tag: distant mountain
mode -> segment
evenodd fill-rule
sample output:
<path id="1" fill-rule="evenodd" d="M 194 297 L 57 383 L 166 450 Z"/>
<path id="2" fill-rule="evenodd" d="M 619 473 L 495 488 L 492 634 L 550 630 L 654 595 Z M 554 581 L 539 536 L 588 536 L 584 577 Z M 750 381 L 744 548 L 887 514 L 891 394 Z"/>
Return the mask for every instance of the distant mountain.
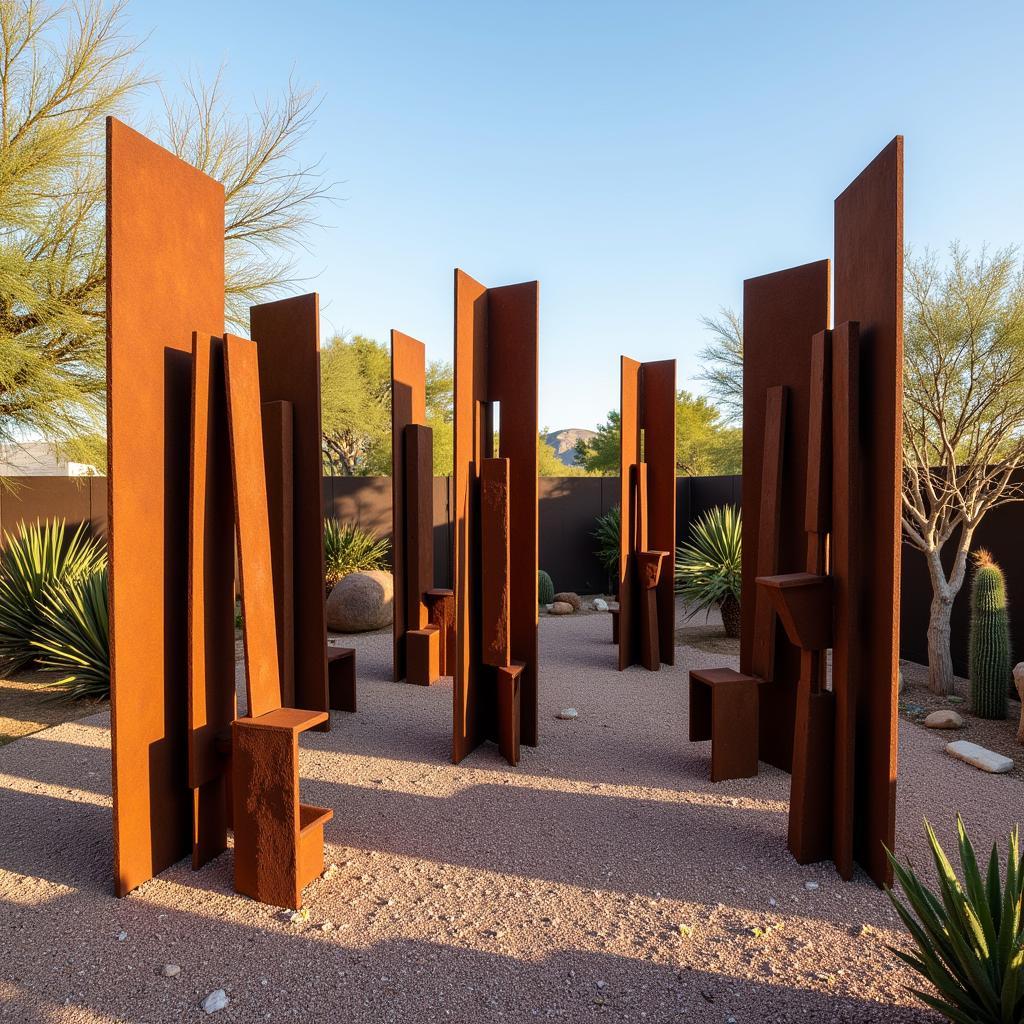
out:
<path id="1" fill-rule="evenodd" d="M 564 465 L 571 466 L 576 465 L 575 458 L 575 445 L 578 440 L 588 440 L 596 436 L 596 431 L 580 428 L 567 428 L 549 433 L 545 437 L 545 441 L 554 451 L 556 456 Z"/>

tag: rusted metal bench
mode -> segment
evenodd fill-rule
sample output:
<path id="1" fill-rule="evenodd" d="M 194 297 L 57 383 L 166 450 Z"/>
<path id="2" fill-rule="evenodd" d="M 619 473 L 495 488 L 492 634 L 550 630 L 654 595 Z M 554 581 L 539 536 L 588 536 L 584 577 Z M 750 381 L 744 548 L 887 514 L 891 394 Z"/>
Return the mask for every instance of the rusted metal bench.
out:
<path id="1" fill-rule="evenodd" d="M 689 674 L 689 741 L 712 740 L 711 777 L 713 782 L 756 776 L 758 772 L 759 726 L 759 679 L 727 668 L 692 670 Z"/>

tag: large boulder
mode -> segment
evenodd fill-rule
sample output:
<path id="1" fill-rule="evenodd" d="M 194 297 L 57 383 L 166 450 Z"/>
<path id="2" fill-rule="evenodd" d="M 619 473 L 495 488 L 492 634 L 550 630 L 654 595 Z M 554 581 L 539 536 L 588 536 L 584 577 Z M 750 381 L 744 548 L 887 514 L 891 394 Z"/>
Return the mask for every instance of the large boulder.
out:
<path id="1" fill-rule="evenodd" d="M 335 632 L 352 633 L 376 630 L 389 626 L 393 619 L 393 579 L 390 572 L 376 570 L 352 573 L 344 577 L 332 590 L 326 604 L 327 627 Z"/>
<path id="2" fill-rule="evenodd" d="M 582 600 L 575 592 L 561 592 L 555 594 L 553 598 L 553 603 L 566 603 L 571 605 L 575 613 L 582 609 Z"/>

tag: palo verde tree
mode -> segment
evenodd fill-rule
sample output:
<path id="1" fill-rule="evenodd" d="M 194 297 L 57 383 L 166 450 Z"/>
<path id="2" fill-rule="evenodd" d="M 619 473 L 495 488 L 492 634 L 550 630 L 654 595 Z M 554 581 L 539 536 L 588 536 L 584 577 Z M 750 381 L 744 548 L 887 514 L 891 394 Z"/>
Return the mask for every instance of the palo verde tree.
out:
<path id="1" fill-rule="evenodd" d="M 36 0 L 0 0 L 0 442 L 43 437 L 71 456 L 102 464 L 105 373 L 104 116 L 128 114 L 131 102 L 150 86 L 139 64 L 137 45 L 125 32 L 126 0 L 79 0 L 66 4 Z M 166 124 L 149 129 L 161 143 L 225 183 L 227 199 L 228 323 L 247 329 L 247 304 L 269 297 L 290 277 L 289 250 L 314 220 L 318 202 L 329 190 L 316 168 L 296 161 L 296 146 L 309 129 L 316 107 L 316 94 L 289 84 L 286 94 L 248 116 L 234 114 L 223 100 L 220 75 L 209 88 L 197 80 L 187 81 L 181 99 L 165 98 Z"/>
<path id="2" fill-rule="evenodd" d="M 992 509 L 1024 498 L 1017 472 L 1024 468 L 1024 267 L 1012 247 L 972 258 L 956 243 L 944 264 L 932 253 L 907 258 L 905 266 L 902 526 L 905 540 L 926 558 L 932 589 L 928 632 L 929 686 L 936 694 L 952 693 L 954 680 L 950 643 L 950 618 L 953 604 L 965 581 L 970 550 L 978 527 Z M 719 318 L 702 321 L 716 336 L 702 354 L 707 363 L 704 378 L 722 403 L 737 410 L 742 394 L 742 334 L 740 318 L 726 310 Z"/>

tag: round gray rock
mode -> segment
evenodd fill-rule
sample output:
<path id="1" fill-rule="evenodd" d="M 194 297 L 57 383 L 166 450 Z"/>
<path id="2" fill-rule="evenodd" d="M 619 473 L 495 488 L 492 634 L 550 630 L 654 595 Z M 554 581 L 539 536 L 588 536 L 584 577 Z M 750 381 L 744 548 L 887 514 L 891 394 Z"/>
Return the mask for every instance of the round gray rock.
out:
<path id="1" fill-rule="evenodd" d="M 574 613 L 574 608 L 570 603 L 561 601 L 556 601 L 550 605 L 548 611 L 552 615 L 569 615 Z"/>
<path id="2" fill-rule="evenodd" d="M 328 628 L 334 631 L 348 633 L 365 632 L 384 628 L 390 625 L 393 619 L 393 579 L 390 572 L 375 570 L 348 574 L 333 588 L 326 604 L 326 615 Z"/>

